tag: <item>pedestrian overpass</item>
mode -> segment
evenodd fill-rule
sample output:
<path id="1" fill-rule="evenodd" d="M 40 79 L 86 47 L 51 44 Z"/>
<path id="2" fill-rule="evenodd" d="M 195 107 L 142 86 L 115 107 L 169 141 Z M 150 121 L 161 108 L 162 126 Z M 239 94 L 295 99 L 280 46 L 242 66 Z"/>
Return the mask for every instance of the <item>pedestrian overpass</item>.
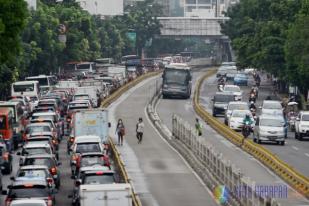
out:
<path id="1" fill-rule="evenodd" d="M 205 40 L 205 42 L 208 41 L 215 42 L 217 46 L 217 57 L 215 57 L 221 61 L 229 61 L 233 60 L 231 47 L 229 38 L 221 33 L 221 23 L 223 23 L 229 19 L 228 17 L 215 17 L 211 18 L 201 17 L 158 17 L 161 27 L 160 32 L 161 30 L 160 38 L 172 38 L 179 39 L 191 37 L 197 37 Z"/>

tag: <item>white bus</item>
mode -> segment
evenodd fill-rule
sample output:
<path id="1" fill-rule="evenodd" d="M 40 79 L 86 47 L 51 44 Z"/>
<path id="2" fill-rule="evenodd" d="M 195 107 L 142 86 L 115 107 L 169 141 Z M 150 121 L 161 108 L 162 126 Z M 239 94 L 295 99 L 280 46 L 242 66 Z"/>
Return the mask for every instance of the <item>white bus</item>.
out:
<path id="1" fill-rule="evenodd" d="M 34 98 L 38 99 L 39 97 L 40 91 L 39 86 L 39 82 L 37 81 L 17 81 L 19 82 L 12 83 L 11 86 L 11 96 L 27 96 L 31 98 L 31 99 Z"/>
<path id="2" fill-rule="evenodd" d="M 38 76 L 26 77 L 26 81 L 38 81 L 39 83 L 39 87 L 41 92 L 45 92 L 50 91 L 52 90 L 56 83 L 56 79 L 55 76 L 40 75 Z"/>

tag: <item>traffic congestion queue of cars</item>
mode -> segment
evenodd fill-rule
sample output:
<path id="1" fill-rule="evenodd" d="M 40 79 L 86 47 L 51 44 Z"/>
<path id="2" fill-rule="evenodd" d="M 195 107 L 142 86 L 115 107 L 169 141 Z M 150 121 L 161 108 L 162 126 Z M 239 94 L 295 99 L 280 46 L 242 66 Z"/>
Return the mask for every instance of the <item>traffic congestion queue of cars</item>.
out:
<path id="1" fill-rule="evenodd" d="M 115 170 L 111 160 L 107 141 L 108 127 L 108 116 L 106 112 L 93 109 L 100 106 L 100 101 L 129 81 L 137 77 L 124 76 L 128 72 L 122 72 L 123 76 L 117 75 L 122 68 L 109 67 L 107 75 L 101 73 L 88 75 L 78 80 L 67 79 L 56 82 L 55 77 L 43 75 L 28 77 L 23 81 L 13 83 L 11 89 L 12 97 L 7 101 L 0 102 L 0 152 L 0 190 L 5 197 L 5 206 L 16 206 L 25 204 L 43 206 L 55 206 L 56 194 L 61 185 L 61 177 L 59 157 L 59 145 L 64 137 L 68 135 L 67 142 L 68 159 L 71 165 L 72 176 L 74 180 L 73 192 L 71 196 L 73 205 L 88 205 L 86 198 L 80 203 L 80 195 L 86 195 L 87 191 L 98 189 L 87 185 L 100 185 L 100 194 L 106 194 L 110 191 L 122 190 L 127 194 L 118 199 L 127 202 L 128 197 L 131 197 L 129 189 L 130 185 L 117 184 L 117 187 L 110 185 L 119 182 L 119 176 Z M 7 188 L 2 187 L 2 174 L 11 174 L 13 165 L 13 155 L 14 149 L 19 159 L 19 167 L 16 174 L 11 177 L 11 182 Z M 83 124 L 79 120 L 86 120 Z M 79 114 L 84 116 L 76 118 Z M 80 187 L 84 188 L 81 193 Z M 95 125 L 100 123 L 105 125 Z M 104 185 L 109 185 L 106 189 Z"/>
<path id="2" fill-rule="evenodd" d="M 258 87 L 255 85 L 259 84 L 259 77 L 255 78 L 257 74 L 252 71 L 248 72 L 238 72 L 234 62 L 223 62 L 217 73 L 218 83 L 218 90 L 212 99 L 213 103 L 213 116 L 222 115 L 224 116 L 224 123 L 234 130 L 242 132 L 244 137 L 248 137 L 252 132 L 253 136 L 253 140 L 258 143 L 265 142 L 273 142 L 284 145 L 287 137 L 288 129 L 288 125 L 281 102 L 276 100 L 263 100 L 261 106 L 259 107 L 260 111 L 258 116 L 256 104 L 258 97 Z M 243 85 L 247 87 L 250 73 L 253 76 L 255 83 L 249 94 L 248 100 L 244 100 L 244 93 L 238 85 Z M 309 115 L 303 117 L 304 121 Z M 301 120 L 300 115 L 296 120 Z M 307 133 L 306 128 L 303 132 Z M 245 119 L 249 119 L 248 123 Z M 294 125 L 298 125 L 297 121 Z M 306 113 L 300 113 L 301 115 Z"/>

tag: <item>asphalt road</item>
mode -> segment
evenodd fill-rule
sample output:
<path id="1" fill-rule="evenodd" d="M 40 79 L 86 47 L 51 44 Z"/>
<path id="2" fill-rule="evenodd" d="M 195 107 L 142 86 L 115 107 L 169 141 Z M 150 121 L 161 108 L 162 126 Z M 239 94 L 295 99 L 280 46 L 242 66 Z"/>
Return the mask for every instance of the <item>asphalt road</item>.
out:
<path id="1" fill-rule="evenodd" d="M 305 176 L 309 177 L 309 138 L 305 139 L 302 141 L 297 140 L 294 136 L 294 132 L 289 131 L 285 146 L 281 146 L 273 143 L 264 142 L 261 144 L 294 168 L 301 172 Z M 211 99 L 214 95 L 217 90 L 216 78 L 213 76 L 206 80 L 203 86 L 201 93 L 201 101 L 205 108 L 211 113 L 212 106 Z M 266 77 L 262 79 L 261 86 L 259 90 L 259 97 L 256 106 L 261 106 L 263 100 L 269 95 L 273 93 L 272 88 Z M 253 79 L 251 79 L 249 87 L 242 86 L 241 88 L 244 92 L 243 100 L 248 101 L 249 94 Z M 218 117 L 222 122 L 224 118 Z"/>
<path id="2" fill-rule="evenodd" d="M 203 129 L 203 136 L 207 142 L 214 146 L 218 152 L 221 152 L 226 159 L 231 161 L 234 165 L 238 167 L 244 175 L 251 178 L 257 184 L 270 186 L 276 184 L 285 184 L 283 181 L 255 159 L 231 143 L 206 124 L 204 122 Z M 195 122 L 196 114 L 192 106 L 192 96 L 191 99 L 186 100 L 182 99 L 161 99 L 157 107 L 157 111 L 160 117 L 171 131 L 172 126 L 172 115 L 177 114 L 193 126 Z M 207 109 L 211 108 L 210 100 L 217 88 L 214 84 L 214 77 L 208 80 L 203 86 L 201 93 L 202 97 L 202 102 Z M 280 199 L 278 201 L 282 206 L 301 205 L 309 205 L 308 201 L 298 194 L 291 188 L 289 188 L 289 192 L 288 198 Z M 197 78 L 201 77 L 207 69 L 203 70 L 205 71 L 194 72 L 193 77 L 193 86 L 195 83 Z M 279 146 L 281 148 L 285 147 Z"/>
<path id="3" fill-rule="evenodd" d="M 143 206 L 189 206 L 212 206 L 217 205 L 212 196 L 183 160 L 160 136 L 155 130 L 145 115 L 145 108 L 154 90 L 155 82 L 153 77 L 152 79 L 134 88 L 112 105 L 109 110 L 111 119 L 114 123 L 117 118 L 123 118 L 126 129 L 125 145 L 118 147 L 136 191 L 140 198 Z M 135 127 L 139 117 L 144 118 L 145 127 L 144 138 L 142 144 L 138 144 L 135 134 Z M 114 131 L 112 127 L 111 133 L 114 137 Z"/>

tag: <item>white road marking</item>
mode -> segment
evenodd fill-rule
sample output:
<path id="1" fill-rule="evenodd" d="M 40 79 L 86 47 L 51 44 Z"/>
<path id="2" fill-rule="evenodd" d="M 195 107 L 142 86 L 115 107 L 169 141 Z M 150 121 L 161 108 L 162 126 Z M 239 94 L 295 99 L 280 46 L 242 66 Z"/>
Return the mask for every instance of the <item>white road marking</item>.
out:
<path id="1" fill-rule="evenodd" d="M 295 146 L 292 146 L 293 149 L 297 151 L 299 150 L 299 148 Z"/>
<path id="2" fill-rule="evenodd" d="M 309 157 L 309 154 L 307 153 L 304 154 L 308 157 Z"/>

